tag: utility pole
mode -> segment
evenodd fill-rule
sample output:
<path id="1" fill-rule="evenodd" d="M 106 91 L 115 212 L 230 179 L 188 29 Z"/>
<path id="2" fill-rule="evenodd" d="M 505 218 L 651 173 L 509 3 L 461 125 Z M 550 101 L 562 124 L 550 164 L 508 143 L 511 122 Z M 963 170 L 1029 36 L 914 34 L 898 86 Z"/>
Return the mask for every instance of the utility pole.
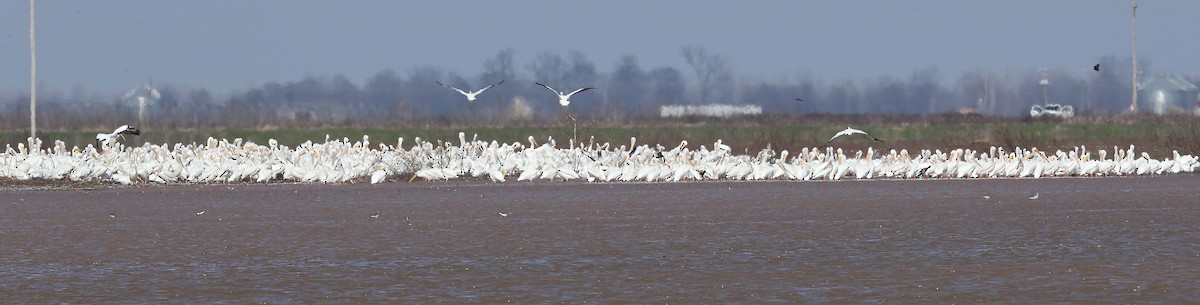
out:
<path id="1" fill-rule="evenodd" d="M 1049 104 L 1048 99 L 1048 85 L 1049 83 L 1047 73 L 1048 69 L 1044 67 L 1037 69 L 1042 74 L 1042 78 L 1039 83 L 1043 89 L 1043 96 L 1044 100 L 1042 105 L 1043 107 Z"/>
<path id="2" fill-rule="evenodd" d="M 36 74 L 36 60 L 35 25 L 35 0 L 30 0 L 30 26 L 29 30 L 30 35 L 31 75 L 30 110 L 31 136 L 30 146 L 32 146 L 34 141 L 32 140 L 37 138 L 36 119 L 36 102 L 37 90 L 36 85 L 37 81 Z"/>
<path id="3" fill-rule="evenodd" d="M 1132 76 L 1132 102 L 1129 111 L 1132 115 L 1138 113 L 1138 73 L 1136 51 L 1136 10 L 1138 6 L 1136 0 L 1132 0 L 1132 30 L 1131 41 L 1132 49 L 1132 65 L 1133 69 Z"/>

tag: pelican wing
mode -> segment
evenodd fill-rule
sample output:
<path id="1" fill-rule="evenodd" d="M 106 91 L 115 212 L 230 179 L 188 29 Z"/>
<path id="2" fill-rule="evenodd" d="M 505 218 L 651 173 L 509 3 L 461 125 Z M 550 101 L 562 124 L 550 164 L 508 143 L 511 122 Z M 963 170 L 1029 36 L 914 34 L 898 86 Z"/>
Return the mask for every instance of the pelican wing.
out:
<path id="1" fill-rule="evenodd" d="M 580 92 L 592 89 L 596 89 L 592 87 L 584 87 L 571 92 L 571 93 L 566 94 L 566 95 L 568 98 L 573 95 Z"/>
<path id="2" fill-rule="evenodd" d="M 558 91 L 544 84 L 538 83 L 540 82 L 535 82 L 535 84 L 539 85 L 553 92 L 557 95 L 557 94 L 561 94 Z"/>
<path id="3" fill-rule="evenodd" d="M 881 142 L 885 142 L 871 135 L 864 131 L 848 127 L 847 129 L 842 132 L 846 135 L 859 134 L 861 134 L 870 138 L 874 140 L 874 141 Z"/>
<path id="4" fill-rule="evenodd" d="M 840 132 L 836 134 L 827 141 L 827 144 L 831 143 L 833 140 L 843 135 L 843 133 L 840 133 Z"/>
<path id="5" fill-rule="evenodd" d="M 136 128 L 127 126 L 122 126 L 127 128 L 117 133 L 122 134 L 140 135 L 140 130 Z"/>
<path id="6" fill-rule="evenodd" d="M 503 83 L 505 81 L 503 80 L 502 80 L 497 83 L 490 85 L 478 90 L 476 93 L 480 93 L 484 92 L 484 91 Z"/>
<path id="7" fill-rule="evenodd" d="M 846 135 L 858 134 L 862 134 L 866 135 L 867 133 L 864 131 L 848 127 L 847 129 L 842 132 Z"/>
<path id="8" fill-rule="evenodd" d="M 438 84 L 444 87 L 452 89 L 464 95 L 468 95 L 468 93 L 458 88 L 444 84 L 439 81 L 434 81 Z"/>
<path id="9" fill-rule="evenodd" d="M 114 130 L 113 135 L 127 134 L 140 135 L 140 131 L 136 128 L 129 125 L 122 125 Z"/>
<path id="10" fill-rule="evenodd" d="M 859 130 L 854 129 L 848 127 L 847 129 L 840 131 L 833 136 L 828 142 L 827 140 L 827 144 L 831 142 L 835 139 L 842 136 L 849 135 L 857 133 L 865 133 Z"/>

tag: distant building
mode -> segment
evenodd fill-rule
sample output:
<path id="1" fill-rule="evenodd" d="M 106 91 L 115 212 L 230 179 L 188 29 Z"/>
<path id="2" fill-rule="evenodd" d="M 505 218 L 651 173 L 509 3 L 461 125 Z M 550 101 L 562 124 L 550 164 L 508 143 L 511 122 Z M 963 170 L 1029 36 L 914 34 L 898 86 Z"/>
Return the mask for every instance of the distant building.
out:
<path id="1" fill-rule="evenodd" d="M 660 117 L 668 118 L 673 117 L 699 116 L 710 117 L 718 117 L 727 118 L 733 116 L 754 116 L 762 114 L 762 107 L 755 105 L 739 105 L 717 104 L 708 104 L 706 105 L 668 105 L 660 107 Z"/>
<path id="2" fill-rule="evenodd" d="M 1043 116 L 1065 118 L 1071 118 L 1074 114 L 1073 106 L 1069 105 L 1051 104 L 1047 104 L 1043 105 L 1033 105 L 1030 111 L 1030 115 L 1035 118 Z"/>
<path id="3" fill-rule="evenodd" d="M 1168 73 L 1161 73 L 1142 82 L 1138 87 L 1139 110 L 1160 115 L 1175 113 L 1191 113 L 1195 112 L 1200 101 L 1200 90 L 1197 86 L 1178 76 Z"/>

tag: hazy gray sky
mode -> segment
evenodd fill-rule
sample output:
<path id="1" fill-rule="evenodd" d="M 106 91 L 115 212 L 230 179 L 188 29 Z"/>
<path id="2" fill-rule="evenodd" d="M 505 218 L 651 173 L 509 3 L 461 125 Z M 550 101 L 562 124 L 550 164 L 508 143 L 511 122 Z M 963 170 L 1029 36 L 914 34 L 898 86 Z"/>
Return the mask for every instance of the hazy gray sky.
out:
<path id="1" fill-rule="evenodd" d="M 582 51 L 603 72 L 611 71 L 619 55 L 634 54 L 644 69 L 667 65 L 687 71 L 679 47 L 689 44 L 703 45 L 711 52 L 730 56 L 736 75 L 771 80 L 806 74 L 820 79 L 869 78 L 885 75 L 906 77 L 917 69 L 937 65 L 944 81 L 953 81 L 962 71 L 980 68 L 1021 70 L 1045 67 L 1085 70 L 1105 55 L 1127 57 L 1130 53 L 1130 0 L 1025 0 L 979 1 L 956 0 L 790 1 L 666 0 L 644 1 L 398 1 L 214 0 L 198 1 L 108 0 L 104 1 L 38 1 L 37 8 L 39 80 L 51 90 L 66 90 L 77 87 L 104 92 L 120 92 L 153 78 L 156 82 L 222 93 L 272 81 L 291 81 L 306 76 L 344 75 L 358 83 L 385 68 L 405 72 L 417 66 L 436 66 L 468 77 L 479 74 L 484 60 L 511 46 L 516 52 L 517 72 L 530 75 L 525 66 L 536 53 Z M 1200 0 L 1142 0 L 1138 12 L 1138 52 L 1152 61 L 1153 68 L 1191 75 L 1200 72 L 1200 43 L 1192 33 L 1200 28 Z M 28 91 L 28 1 L 3 1 L 0 8 L 0 92 Z"/>

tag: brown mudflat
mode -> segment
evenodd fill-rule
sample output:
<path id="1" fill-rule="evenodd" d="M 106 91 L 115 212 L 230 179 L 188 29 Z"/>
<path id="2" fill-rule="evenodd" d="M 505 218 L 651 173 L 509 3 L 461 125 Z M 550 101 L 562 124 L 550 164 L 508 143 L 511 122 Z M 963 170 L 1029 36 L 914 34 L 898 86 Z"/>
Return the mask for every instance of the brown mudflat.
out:
<path id="1" fill-rule="evenodd" d="M 1182 303 L 1200 296 L 1200 191 L 1200 174 L 1152 177 L 907 181 L 625 183 L 538 182 L 534 183 L 437 182 L 337 185 L 212 185 L 125 187 L 65 190 L 0 190 L 0 303 L 381 303 L 385 304 L 476 303 L 752 303 L 835 302 Z"/>

